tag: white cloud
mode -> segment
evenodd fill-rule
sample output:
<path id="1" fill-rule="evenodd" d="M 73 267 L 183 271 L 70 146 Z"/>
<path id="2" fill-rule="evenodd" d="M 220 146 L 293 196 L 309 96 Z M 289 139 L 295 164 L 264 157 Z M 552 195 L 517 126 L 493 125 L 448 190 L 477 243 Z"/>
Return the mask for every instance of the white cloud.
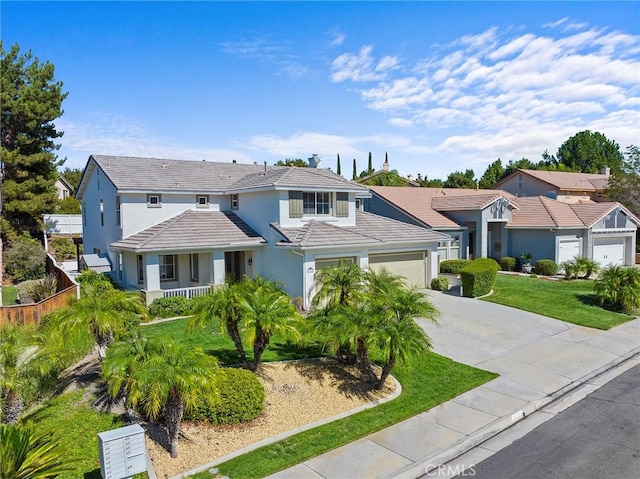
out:
<path id="1" fill-rule="evenodd" d="M 329 46 L 334 47 L 342 45 L 343 43 L 346 39 L 346 35 L 341 32 L 337 31 L 332 34 L 332 37 L 329 42 Z"/>
<path id="2" fill-rule="evenodd" d="M 369 45 L 362 47 L 359 52 L 355 54 L 349 53 L 342 54 L 335 59 L 332 64 L 332 71 L 331 80 L 336 83 L 342 82 L 348 80 L 356 82 L 367 82 L 383 80 L 385 79 L 389 71 L 395 69 L 399 63 L 396 57 L 386 56 L 377 62 L 373 57 L 372 53 L 373 47 Z"/>

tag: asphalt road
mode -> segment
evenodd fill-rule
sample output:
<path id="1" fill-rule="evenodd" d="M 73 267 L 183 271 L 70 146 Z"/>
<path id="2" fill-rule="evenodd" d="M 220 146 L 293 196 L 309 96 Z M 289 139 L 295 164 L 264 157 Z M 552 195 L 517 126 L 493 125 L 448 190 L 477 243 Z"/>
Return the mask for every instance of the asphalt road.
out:
<path id="1" fill-rule="evenodd" d="M 635 366 L 606 384 L 591 394 L 492 456 L 455 477 L 481 479 L 574 479 L 635 479 L 640 478 L 640 366 Z"/>

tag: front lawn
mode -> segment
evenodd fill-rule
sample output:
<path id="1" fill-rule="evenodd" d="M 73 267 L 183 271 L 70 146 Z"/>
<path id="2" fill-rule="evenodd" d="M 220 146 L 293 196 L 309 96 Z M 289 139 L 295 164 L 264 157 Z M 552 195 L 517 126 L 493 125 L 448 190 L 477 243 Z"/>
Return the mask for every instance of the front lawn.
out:
<path id="1" fill-rule="evenodd" d="M 635 317 L 603 309 L 597 302 L 593 290 L 594 280 L 565 280 L 553 281 L 541 278 L 498 274 L 493 294 L 484 298 L 484 300 L 516 308 L 579 325 L 605 330 L 633 319 Z"/>
<path id="2" fill-rule="evenodd" d="M 17 297 L 17 288 L 14 286 L 2 286 L 2 306 L 8 306 L 18 304 Z"/>

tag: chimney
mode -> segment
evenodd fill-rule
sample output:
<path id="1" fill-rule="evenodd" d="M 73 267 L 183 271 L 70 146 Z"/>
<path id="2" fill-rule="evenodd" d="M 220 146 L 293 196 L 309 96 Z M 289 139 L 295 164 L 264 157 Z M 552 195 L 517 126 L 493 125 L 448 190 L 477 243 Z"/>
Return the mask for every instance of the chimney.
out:
<path id="1" fill-rule="evenodd" d="M 610 176 L 611 172 L 611 169 L 608 167 L 602 167 L 600 173 L 603 175 Z"/>
<path id="2" fill-rule="evenodd" d="M 319 155 L 317 154 L 312 154 L 312 157 L 308 159 L 309 167 L 312 168 L 319 168 L 322 161 L 319 157 Z"/>
<path id="3" fill-rule="evenodd" d="M 389 163 L 387 159 L 385 159 L 385 162 L 383 164 L 383 171 L 388 172 L 389 170 Z"/>

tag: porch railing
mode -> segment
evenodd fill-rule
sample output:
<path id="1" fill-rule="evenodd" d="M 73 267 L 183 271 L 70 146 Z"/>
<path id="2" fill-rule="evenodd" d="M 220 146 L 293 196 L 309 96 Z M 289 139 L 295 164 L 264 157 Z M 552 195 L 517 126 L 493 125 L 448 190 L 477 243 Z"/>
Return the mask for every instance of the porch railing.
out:
<path id="1" fill-rule="evenodd" d="M 189 299 L 194 297 L 203 296 L 207 294 L 211 291 L 212 287 L 210 284 L 206 286 L 202 286 L 185 288 L 181 288 L 166 290 L 163 291 L 163 298 L 181 296 L 185 297 Z"/>

